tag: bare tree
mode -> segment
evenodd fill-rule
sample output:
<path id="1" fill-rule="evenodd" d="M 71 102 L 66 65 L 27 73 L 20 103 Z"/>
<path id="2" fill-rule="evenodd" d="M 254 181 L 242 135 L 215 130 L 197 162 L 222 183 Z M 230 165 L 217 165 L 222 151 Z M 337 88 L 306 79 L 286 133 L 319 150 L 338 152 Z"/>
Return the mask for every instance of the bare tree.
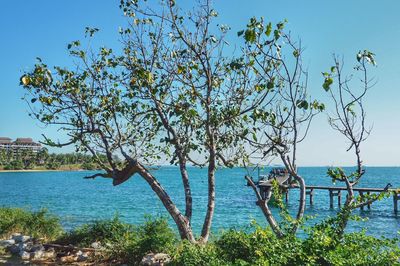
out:
<path id="1" fill-rule="evenodd" d="M 352 83 L 354 75 L 347 76 L 343 74 L 343 60 L 334 55 L 334 66 L 331 67 L 330 72 L 323 72 L 324 79 L 323 88 L 328 92 L 333 103 L 334 109 L 333 113 L 329 115 L 328 120 L 332 128 L 337 131 L 347 139 L 349 143 L 348 151 L 353 151 L 356 158 L 356 170 L 352 173 L 347 173 L 341 168 L 329 169 L 328 174 L 333 180 L 345 183 L 347 190 L 347 198 L 344 206 L 338 215 L 335 226 L 336 230 L 336 234 L 339 238 L 343 235 L 352 210 L 368 205 L 381 198 L 386 195 L 391 185 L 387 184 L 383 192 L 365 197 L 356 197 L 354 192 L 353 187 L 358 184 L 365 172 L 361 156 L 361 144 L 366 140 L 369 135 L 371 130 L 366 124 L 366 113 L 364 105 L 364 99 L 369 89 L 375 85 L 374 80 L 368 77 L 368 65 L 376 65 L 374 54 L 366 50 L 357 53 L 357 65 L 353 68 L 360 74 L 358 78 L 360 82 L 361 86 L 354 86 Z"/>
<path id="2" fill-rule="evenodd" d="M 266 24 L 261 20 L 257 20 L 253 18 L 250 22 L 247 29 L 244 33 L 246 42 L 246 54 L 254 62 L 253 69 L 257 77 L 258 86 L 267 86 L 272 92 L 272 97 L 261 106 L 255 110 L 252 116 L 255 126 L 251 138 L 246 138 L 253 148 L 260 152 L 263 159 L 274 157 L 279 158 L 294 181 L 289 186 L 298 186 L 300 190 L 299 206 L 296 217 L 291 220 L 291 227 L 287 230 L 282 230 L 273 216 L 268 203 L 272 195 L 272 189 L 268 192 L 264 201 L 259 194 L 253 181 L 247 176 L 248 183 L 253 187 L 258 199 L 258 203 L 272 228 L 278 236 L 295 233 L 304 215 L 306 192 L 305 181 L 298 173 L 296 164 L 298 144 L 304 140 L 307 134 L 314 116 L 324 110 L 324 105 L 316 101 L 312 101 L 308 93 L 308 74 L 302 60 L 303 49 L 300 41 L 294 42 L 290 34 L 283 32 L 285 22 L 278 23 L 274 29 L 271 23 Z"/>

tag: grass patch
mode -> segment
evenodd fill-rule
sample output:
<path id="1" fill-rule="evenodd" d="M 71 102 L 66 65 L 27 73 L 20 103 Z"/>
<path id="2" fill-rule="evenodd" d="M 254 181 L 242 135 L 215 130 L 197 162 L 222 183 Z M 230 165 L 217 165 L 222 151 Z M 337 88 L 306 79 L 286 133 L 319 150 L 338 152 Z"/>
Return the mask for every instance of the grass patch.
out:
<path id="1" fill-rule="evenodd" d="M 34 212 L 19 208 L 14 208 L 0 207 L 0 238 L 5 238 L 9 237 L 12 233 L 16 233 L 16 232 L 38 238 L 43 238 L 47 240 L 53 240 L 59 237 L 63 232 L 60 222 L 59 218 L 53 215 L 49 214 L 47 210 L 44 209 Z"/>

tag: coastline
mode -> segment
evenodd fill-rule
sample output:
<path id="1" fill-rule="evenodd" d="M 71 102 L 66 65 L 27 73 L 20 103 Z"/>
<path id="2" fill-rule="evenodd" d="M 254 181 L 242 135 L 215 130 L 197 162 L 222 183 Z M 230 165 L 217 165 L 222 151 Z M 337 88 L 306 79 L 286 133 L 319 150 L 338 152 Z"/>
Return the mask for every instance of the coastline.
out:
<path id="1" fill-rule="evenodd" d="M 0 169 L 0 173 L 22 173 L 27 172 L 25 173 L 32 172 L 60 172 L 77 171 L 88 171 L 90 170 L 80 169 L 44 169 L 33 169 L 15 170 L 4 170 Z"/>

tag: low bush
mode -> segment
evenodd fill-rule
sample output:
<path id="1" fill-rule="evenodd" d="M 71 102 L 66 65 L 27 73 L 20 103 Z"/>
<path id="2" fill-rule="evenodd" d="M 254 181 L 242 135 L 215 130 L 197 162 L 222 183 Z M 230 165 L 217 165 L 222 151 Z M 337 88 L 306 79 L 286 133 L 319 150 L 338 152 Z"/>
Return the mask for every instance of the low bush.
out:
<path id="1" fill-rule="evenodd" d="M 294 236 L 289 236 L 278 239 L 269 228 L 264 229 L 256 224 L 250 232 L 231 230 L 225 232 L 216 240 L 214 244 L 217 250 L 217 257 L 223 260 L 224 263 L 230 265 L 400 265 L 400 251 L 398 239 L 394 239 L 378 238 L 366 235 L 364 231 L 344 234 L 343 239 L 339 240 L 332 236 L 332 231 L 330 227 L 322 227 L 318 225 L 310 229 L 308 237 L 304 239 Z M 213 254 L 211 258 L 215 257 Z"/>
<path id="2" fill-rule="evenodd" d="M 136 227 L 136 234 L 137 240 L 136 244 L 135 253 L 138 254 L 138 258 L 142 258 L 146 253 L 151 252 L 171 252 L 177 242 L 176 236 L 174 232 L 168 225 L 167 220 L 162 218 L 154 219 L 148 216 L 144 224 Z"/>
<path id="3" fill-rule="evenodd" d="M 93 170 L 97 169 L 96 165 L 92 163 L 88 162 L 85 162 L 81 164 L 81 168 L 85 170 Z"/>
<path id="4" fill-rule="evenodd" d="M 309 263 L 309 259 L 304 253 L 302 247 L 302 243 L 300 239 L 295 237 L 286 237 L 279 240 L 269 228 L 263 228 L 257 225 L 254 225 L 253 229 L 248 232 L 237 230 L 230 230 L 223 233 L 215 243 L 219 253 L 219 257 L 224 259 L 229 265 L 297 265 Z"/>
<path id="5" fill-rule="evenodd" d="M 225 261 L 221 256 L 220 258 L 220 253 L 218 249 L 214 243 L 209 243 L 205 245 L 196 244 L 192 244 L 184 240 L 174 251 L 172 263 L 169 265 L 178 266 L 182 265 L 189 266 L 208 265 L 210 266 L 229 265 L 229 263 Z"/>
<path id="6" fill-rule="evenodd" d="M 343 240 L 338 241 L 328 233 L 319 229 L 317 230 L 313 230 L 312 234 L 303 243 L 303 248 L 308 257 L 314 258 L 314 261 L 319 265 L 400 265 L 400 253 L 399 242 L 397 238 L 392 239 L 382 238 L 377 238 L 372 236 L 366 235 L 365 231 L 344 234 Z"/>
<path id="7" fill-rule="evenodd" d="M 96 221 L 92 223 L 81 226 L 67 233 L 56 241 L 59 244 L 67 245 L 70 244 L 82 247 L 88 247 L 94 242 L 98 242 L 106 248 L 103 259 L 115 262 L 135 264 L 140 261 L 148 252 L 165 252 L 170 253 L 177 242 L 175 234 L 172 229 L 168 226 L 166 219 L 160 218 L 155 219 L 147 217 L 145 223 L 139 226 L 135 226 L 122 222 L 117 215 L 113 219 L 100 221 Z"/>
<path id="8" fill-rule="evenodd" d="M 64 232 L 60 224 L 59 218 L 55 216 L 50 214 L 44 209 L 34 212 L 33 212 L 19 208 L 12 208 L 0 207 L 0 238 L 4 238 L 8 237 L 13 233 L 20 233 L 38 238 L 43 238 L 47 240 L 51 240 L 55 239 L 60 236 Z"/>
<path id="9" fill-rule="evenodd" d="M 24 165 L 22 161 L 20 160 L 15 160 L 10 162 L 4 166 L 4 170 L 20 170 L 24 169 Z"/>
<path id="10" fill-rule="evenodd" d="M 70 244 L 81 247 L 89 247 L 92 243 L 97 242 L 104 244 L 117 242 L 126 235 L 131 233 L 132 229 L 131 225 L 124 223 L 116 216 L 112 219 L 108 220 L 95 221 L 91 223 L 83 225 L 65 234 L 56 241 L 59 244 L 67 245 Z"/>
<path id="11" fill-rule="evenodd" d="M 49 162 L 45 165 L 46 169 L 51 170 L 56 170 L 60 168 L 61 165 L 62 164 L 56 161 L 51 161 Z"/>

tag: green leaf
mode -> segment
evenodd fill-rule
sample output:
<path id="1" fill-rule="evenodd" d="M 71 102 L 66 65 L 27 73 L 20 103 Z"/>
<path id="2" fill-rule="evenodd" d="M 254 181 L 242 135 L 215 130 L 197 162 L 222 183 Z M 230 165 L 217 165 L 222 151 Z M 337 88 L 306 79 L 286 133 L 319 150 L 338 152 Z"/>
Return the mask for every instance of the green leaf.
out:
<path id="1" fill-rule="evenodd" d="M 219 16 L 218 15 L 218 12 L 214 10 L 211 10 L 210 15 L 210 16 L 215 17 Z"/>
<path id="2" fill-rule="evenodd" d="M 255 84 L 255 88 L 256 92 L 261 92 L 265 87 L 261 85 L 257 84 L 256 86 Z"/>
<path id="3" fill-rule="evenodd" d="M 238 37 L 242 36 L 244 32 L 244 30 L 240 30 L 242 31 L 237 32 Z"/>
<path id="4" fill-rule="evenodd" d="M 254 29 L 248 29 L 247 31 L 246 29 L 245 36 L 245 40 L 250 43 L 254 43 L 256 40 L 256 33 Z"/>
<path id="5" fill-rule="evenodd" d="M 297 100 L 297 102 L 296 103 L 298 108 L 302 109 L 307 110 L 309 106 L 308 102 L 305 100 Z"/>
<path id="6" fill-rule="evenodd" d="M 257 138 L 256 133 L 253 132 L 252 135 L 253 141 L 256 142 L 257 142 Z"/>
<path id="7" fill-rule="evenodd" d="M 322 85 L 325 91 L 329 91 L 331 83 L 332 85 L 333 83 L 333 79 L 330 77 L 326 77 L 324 81 L 323 85 Z"/>
<path id="8" fill-rule="evenodd" d="M 268 24 L 266 28 L 266 31 L 265 32 L 266 36 L 270 36 L 270 35 L 272 31 L 272 23 L 271 22 L 269 23 Z"/>
<path id="9" fill-rule="evenodd" d="M 274 32 L 274 36 L 275 40 L 278 40 L 280 38 L 281 34 L 282 33 L 278 30 L 275 30 Z"/>
<path id="10" fill-rule="evenodd" d="M 191 109 L 188 111 L 189 115 L 193 117 L 197 115 L 197 111 L 195 109 Z"/>
<path id="11" fill-rule="evenodd" d="M 185 71 L 185 67 L 181 65 L 178 65 L 177 73 L 180 74 L 184 73 Z"/>
<path id="12" fill-rule="evenodd" d="M 271 90 L 272 89 L 274 88 L 274 80 L 271 79 L 267 84 L 267 89 Z"/>
<path id="13" fill-rule="evenodd" d="M 277 29 L 279 30 L 283 30 L 284 27 L 287 22 L 286 18 L 284 21 L 278 23 L 277 25 Z"/>

